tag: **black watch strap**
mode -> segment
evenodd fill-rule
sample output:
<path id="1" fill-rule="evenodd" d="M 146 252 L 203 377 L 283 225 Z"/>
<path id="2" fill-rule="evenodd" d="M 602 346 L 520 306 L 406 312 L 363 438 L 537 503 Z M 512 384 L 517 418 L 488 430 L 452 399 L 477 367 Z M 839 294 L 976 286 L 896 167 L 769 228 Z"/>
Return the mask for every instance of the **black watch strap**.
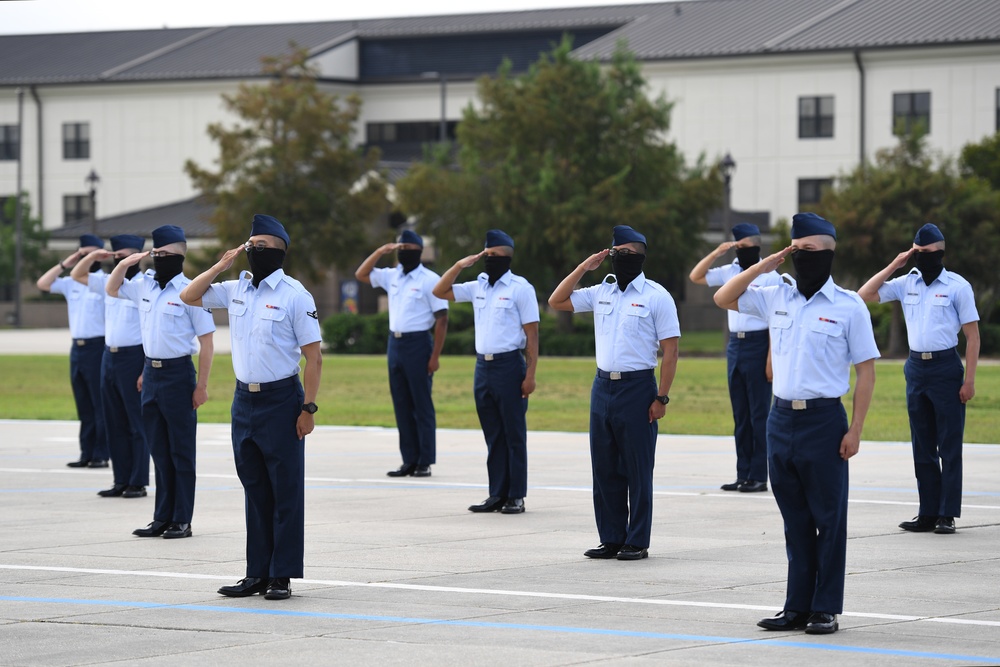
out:
<path id="1" fill-rule="evenodd" d="M 655 398 L 664 405 L 667 405 L 670 401 L 670 399 L 668 395 L 659 395 Z"/>
<path id="2" fill-rule="evenodd" d="M 318 407 L 315 403 L 311 402 L 310 403 L 306 403 L 302 405 L 302 410 L 310 414 L 314 414 L 318 411 Z"/>

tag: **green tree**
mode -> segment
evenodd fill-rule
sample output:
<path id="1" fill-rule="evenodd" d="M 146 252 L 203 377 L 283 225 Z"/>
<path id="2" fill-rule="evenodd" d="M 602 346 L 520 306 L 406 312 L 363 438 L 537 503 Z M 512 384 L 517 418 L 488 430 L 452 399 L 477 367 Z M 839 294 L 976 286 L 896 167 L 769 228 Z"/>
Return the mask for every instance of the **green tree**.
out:
<path id="1" fill-rule="evenodd" d="M 965 176 L 977 176 L 988 182 L 994 190 L 1000 190 L 1000 132 L 984 138 L 981 142 L 967 145 L 963 148 L 960 158 L 960 168 Z"/>
<path id="2" fill-rule="evenodd" d="M 33 280 L 55 263 L 45 248 L 49 235 L 43 228 L 41 220 L 32 217 L 27 193 L 22 193 L 22 278 Z M 0 286 L 13 286 L 15 275 L 16 232 L 15 221 L 17 200 L 14 196 L 7 198 L 0 219 L 0 279 Z"/>
<path id="3" fill-rule="evenodd" d="M 254 213 L 271 214 L 283 223 L 291 236 L 294 249 L 286 261 L 286 269 L 316 279 L 332 264 L 347 266 L 360 259 L 368 225 L 386 211 L 385 184 L 376 174 L 379 153 L 353 147 L 353 131 L 362 103 L 355 94 L 342 98 L 319 89 L 316 69 L 308 63 L 308 51 L 294 48 L 283 56 L 264 59 L 263 73 L 272 79 L 265 85 L 241 85 L 236 94 L 222 96 L 226 109 L 238 116 L 238 123 L 230 128 L 219 122 L 208 126 L 209 136 L 220 146 L 215 172 L 188 161 L 184 167 L 194 184 L 216 207 L 211 217 L 223 246 L 229 249 L 247 238 Z"/>
<path id="4" fill-rule="evenodd" d="M 680 282 L 707 218 L 707 212 L 722 202 L 722 185 L 718 173 L 700 162 L 689 169 L 675 145 L 666 139 L 672 106 L 662 97 L 651 99 L 646 95 L 646 83 L 634 58 L 620 46 L 609 67 L 572 58 L 570 40 L 566 38 L 548 54 L 544 54 L 524 75 L 515 76 L 506 62 L 495 75 L 478 80 L 478 104 L 467 106 L 458 129 L 456 164 L 449 153 L 437 149 L 396 184 L 401 209 L 420 218 L 423 232 L 433 234 L 446 261 L 478 251 L 488 228 L 502 228 L 514 237 L 517 247 L 513 269 L 535 285 L 541 298 L 587 256 L 611 244 L 611 227 L 627 223 L 645 234 L 649 242 L 646 274 L 669 287 Z"/>

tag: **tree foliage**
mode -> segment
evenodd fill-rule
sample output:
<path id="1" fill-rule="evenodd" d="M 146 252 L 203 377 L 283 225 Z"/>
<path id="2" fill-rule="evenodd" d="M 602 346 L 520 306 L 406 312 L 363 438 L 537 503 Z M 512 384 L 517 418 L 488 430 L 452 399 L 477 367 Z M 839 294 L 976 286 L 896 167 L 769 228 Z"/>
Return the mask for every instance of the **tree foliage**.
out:
<path id="1" fill-rule="evenodd" d="M 41 219 L 32 217 L 27 192 L 21 194 L 22 218 L 22 278 L 28 278 L 32 280 L 49 268 L 54 262 L 45 248 L 49 235 L 43 228 Z M 13 196 L 6 199 L 3 213 L 0 217 L 4 222 L 0 224 L 0 286 L 13 285 L 15 276 L 16 230 L 14 224 L 17 201 Z"/>
<path id="2" fill-rule="evenodd" d="M 220 148 L 215 172 L 188 161 L 184 167 L 194 184 L 215 207 L 211 220 L 224 247 L 233 247 L 247 238 L 254 213 L 271 214 L 283 223 L 293 241 L 284 268 L 316 278 L 332 264 L 347 266 L 356 262 L 370 223 L 387 208 L 384 181 L 375 176 L 379 153 L 353 147 L 353 128 L 359 116 L 361 101 L 355 94 L 342 98 L 319 89 L 316 69 L 307 62 L 308 51 L 294 48 L 283 56 L 264 59 L 263 73 L 272 78 L 266 85 L 241 85 L 235 95 L 223 95 L 224 107 L 238 117 L 237 125 L 211 124 L 207 132 Z"/>
<path id="3" fill-rule="evenodd" d="M 587 256 L 610 245 L 613 225 L 628 224 L 645 234 L 649 242 L 646 274 L 669 286 L 685 271 L 709 211 L 722 201 L 722 185 L 718 174 L 700 163 L 689 169 L 675 145 L 666 140 L 672 106 L 662 98 L 650 99 L 637 62 L 621 47 L 608 67 L 572 58 L 568 37 L 522 75 L 515 76 L 506 62 L 495 75 L 478 80 L 478 105 L 466 107 L 457 132 L 457 163 L 452 164 L 449 155 L 440 151 L 413 168 L 397 185 L 401 209 L 420 218 L 421 232 L 433 234 L 447 261 L 481 249 L 486 229 L 502 228 L 515 238 L 514 271 L 527 277 L 542 296 Z"/>
<path id="4" fill-rule="evenodd" d="M 994 190 L 1000 190 L 1000 131 L 978 143 L 966 145 L 961 152 L 960 161 L 960 168 L 965 176 L 976 176 L 988 182 Z"/>

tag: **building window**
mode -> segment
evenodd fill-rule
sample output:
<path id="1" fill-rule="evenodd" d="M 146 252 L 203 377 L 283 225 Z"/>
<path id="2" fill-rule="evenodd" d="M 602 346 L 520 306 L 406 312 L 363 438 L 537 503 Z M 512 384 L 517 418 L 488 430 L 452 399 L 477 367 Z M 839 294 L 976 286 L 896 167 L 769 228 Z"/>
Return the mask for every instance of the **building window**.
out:
<path id="1" fill-rule="evenodd" d="M 0 125 L 0 160 L 17 160 L 19 157 L 19 125 Z"/>
<path id="2" fill-rule="evenodd" d="M 819 96 L 815 97 L 799 97 L 799 138 L 832 138 L 834 134 L 834 96 Z"/>
<path id="3" fill-rule="evenodd" d="M 90 146 L 89 123 L 63 123 L 63 155 L 64 159 L 90 159 Z"/>
<path id="4" fill-rule="evenodd" d="M 91 200 L 89 195 L 65 195 L 63 198 L 64 224 L 70 224 L 76 221 L 89 219 L 91 215 Z"/>
<path id="5" fill-rule="evenodd" d="M 426 143 L 440 141 L 440 121 L 381 123 L 367 123 L 367 143 L 372 144 L 411 143 Z M 446 139 L 454 140 L 456 136 L 457 121 L 446 121 Z"/>
<path id="6" fill-rule="evenodd" d="M 833 187 L 833 179 L 799 179 L 798 184 L 798 211 L 806 211 L 812 208 L 819 203 L 825 193 Z"/>
<path id="7" fill-rule="evenodd" d="M 918 125 L 922 126 L 924 131 L 929 134 L 931 129 L 930 109 L 931 97 L 930 92 L 912 92 L 908 93 L 893 93 L 893 130 L 895 134 L 912 132 Z"/>

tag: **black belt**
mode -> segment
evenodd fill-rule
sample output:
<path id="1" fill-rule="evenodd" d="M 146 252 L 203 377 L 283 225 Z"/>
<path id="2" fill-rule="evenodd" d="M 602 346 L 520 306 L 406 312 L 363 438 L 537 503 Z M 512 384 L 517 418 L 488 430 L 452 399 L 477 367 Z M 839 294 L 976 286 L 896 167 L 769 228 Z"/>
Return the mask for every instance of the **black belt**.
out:
<path id="1" fill-rule="evenodd" d="M 940 359 L 947 356 L 952 356 L 957 353 L 957 348 L 953 347 L 945 350 L 930 352 L 916 352 L 911 350 L 909 353 L 909 358 L 913 360 L 921 360 L 925 361 L 937 359 Z"/>
<path id="2" fill-rule="evenodd" d="M 521 355 L 521 351 L 519 350 L 510 351 L 501 353 L 477 354 L 477 360 L 482 361 L 491 361 L 500 360 L 515 356 Z"/>
<path id="3" fill-rule="evenodd" d="M 404 332 L 396 332 L 390 331 L 391 338 L 397 338 L 395 339 L 412 337 L 419 336 L 428 336 L 428 331 Z"/>
<path id="4" fill-rule="evenodd" d="M 653 373 L 654 369 L 650 369 L 635 371 L 626 371 L 622 372 L 618 371 L 609 372 L 598 369 L 597 372 L 597 376 L 603 379 L 618 380 L 632 379 L 635 378 L 644 377 L 649 378 Z"/>
<path id="5" fill-rule="evenodd" d="M 730 332 L 730 339 L 747 339 L 766 336 L 769 335 L 768 329 L 763 329 L 765 330 Z"/>
<path id="6" fill-rule="evenodd" d="M 788 400 L 776 397 L 775 396 L 774 403 L 776 407 L 795 410 L 803 410 L 815 408 L 826 407 L 836 405 L 841 403 L 841 398 L 825 398 L 794 400 Z"/>
<path id="7" fill-rule="evenodd" d="M 298 379 L 298 375 L 294 375 L 284 379 L 270 382 L 258 383 L 247 383 L 237 380 L 236 383 L 238 389 L 252 393 L 255 393 L 274 390 L 286 387 L 295 384 Z"/>
<path id="8" fill-rule="evenodd" d="M 163 368 L 187 363 L 191 363 L 191 355 L 184 356 L 170 359 L 155 360 L 148 357 L 145 358 L 145 365 L 154 368 Z"/>
<path id="9" fill-rule="evenodd" d="M 80 347 L 91 345 L 99 343 L 103 345 L 105 339 L 103 335 L 98 337 L 86 338 L 80 338 L 74 339 L 74 345 Z"/>
<path id="10" fill-rule="evenodd" d="M 142 348 L 141 343 L 136 345 L 128 346 L 106 346 L 105 348 L 107 352 L 114 353 L 125 352 L 134 350 Z"/>

